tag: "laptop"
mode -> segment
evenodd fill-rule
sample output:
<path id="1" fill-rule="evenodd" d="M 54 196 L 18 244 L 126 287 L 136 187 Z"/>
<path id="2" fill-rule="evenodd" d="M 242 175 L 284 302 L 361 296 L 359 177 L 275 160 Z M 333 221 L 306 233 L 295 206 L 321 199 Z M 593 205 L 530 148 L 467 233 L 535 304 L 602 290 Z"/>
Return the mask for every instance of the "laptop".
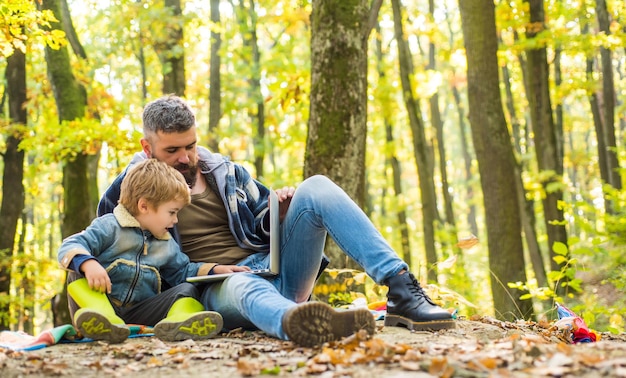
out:
<path id="1" fill-rule="evenodd" d="M 279 207 L 278 198 L 274 190 L 270 189 L 269 203 L 271 211 L 270 212 L 270 268 L 268 269 L 261 269 L 242 272 L 235 272 L 198 276 L 188 277 L 186 282 L 204 283 L 208 283 L 221 281 L 234 274 L 253 274 L 265 277 L 272 277 L 278 275 L 280 266 L 280 232 Z"/>

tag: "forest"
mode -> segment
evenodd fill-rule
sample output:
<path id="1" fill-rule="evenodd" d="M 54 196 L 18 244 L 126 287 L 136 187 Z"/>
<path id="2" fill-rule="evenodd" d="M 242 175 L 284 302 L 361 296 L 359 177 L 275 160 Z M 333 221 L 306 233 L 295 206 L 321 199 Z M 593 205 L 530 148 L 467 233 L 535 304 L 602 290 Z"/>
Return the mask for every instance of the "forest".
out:
<path id="1" fill-rule="evenodd" d="M 268 187 L 296 186 L 306 177 L 321 173 L 335 180 L 359 204 L 436 299 L 467 317 L 477 313 L 505 320 L 555 318 L 554 303 L 565 303 L 597 331 L 624 332 L 626 272 L 626 191 L 623 187 L 626 133 L 626 3 L 618 0 L 444 0 L 440 1 L 362 0 L 133 0 L 0 0 L 0 69 L 3 74 L 0 140 L 2 178 L 0 213 L 0 328 L 32 333 L 68 321 L 53 311 L 64 294 L 65 272 L 58 267 L 56 255 L 62 239 L 85 228 L 95 216 L 99 196 L 140 148 L 142 107 L 148 102 L 170 92 L 186 98 L 195 110 L 201 144 L 240 163 Z M 361 295 L 374 302 L 385 295 L 328 241 L 332 276 L 342 272 L 363 284 Z M 359 294 L 340 286 L 329 298 L 349 301 Z M 320 283 L 319 292 L 328 292 L 331 285 Z"/>

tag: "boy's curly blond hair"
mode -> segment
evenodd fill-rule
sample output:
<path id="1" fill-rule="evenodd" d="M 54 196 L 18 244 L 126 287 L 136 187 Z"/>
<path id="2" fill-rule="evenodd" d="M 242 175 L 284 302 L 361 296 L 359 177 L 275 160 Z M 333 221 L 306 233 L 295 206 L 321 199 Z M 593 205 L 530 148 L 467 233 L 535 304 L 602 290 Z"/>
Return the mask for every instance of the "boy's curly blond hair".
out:
<path id="1" fill-rule="evenodd" d="M 138 214 L 138 202 L 140 198 L 143 198 L 155 209 L 163 203 L 175 200 L 183 201 L 185 206 L 190 203 L 190 190 L 182 174 L 175 169 L 166 164 L 155 159 L 147 159 L 130 168 L 125 177 L 121 185 L 119 203 L 125 207 L 132 215 Z"/>

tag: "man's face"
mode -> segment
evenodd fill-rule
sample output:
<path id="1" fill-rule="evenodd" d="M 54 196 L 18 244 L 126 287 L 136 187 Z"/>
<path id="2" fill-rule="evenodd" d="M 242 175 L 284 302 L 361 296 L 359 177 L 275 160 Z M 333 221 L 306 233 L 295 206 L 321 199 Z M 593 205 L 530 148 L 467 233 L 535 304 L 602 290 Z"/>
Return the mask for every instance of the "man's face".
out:
<path id="1" fill-rule="evenodd" d="M 153 158 L 166 163 L 182 173 L 191 188 L 195 184 L 198 167 L 197 165 L 198 159 L 196 147 L 197 141 L 196 129 L 193 127 L 186 131 L 178 133 L 168 133 L 158 132 L 140 140 L 143 150 L 149 158 Z"/>

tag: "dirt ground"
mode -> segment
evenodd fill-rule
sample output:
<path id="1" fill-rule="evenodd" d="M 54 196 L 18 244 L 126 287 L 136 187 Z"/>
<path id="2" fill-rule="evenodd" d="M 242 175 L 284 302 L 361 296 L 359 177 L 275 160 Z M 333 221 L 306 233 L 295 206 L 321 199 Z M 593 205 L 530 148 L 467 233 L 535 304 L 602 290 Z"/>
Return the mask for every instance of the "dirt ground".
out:
<path id="1" fill-rule="evenodd" d="M 434 332 L 412 332 L 404 328 L 384 327 L 380 321 L 377 334 L 371 339 L 358 335 L 316 348 L 300 348 L 291 343 L 267 337 L 262 332 L 234 332 L 201 342 L 188 341 L 175 343 L 165 343 L 153 337 L 132 338 L 121 344 L 110 345 L 100 342 L 78 343 L 64 343 L 29 352 L 15 352 L 0 349 L 0 376 L 4 378 L 61 376 L 66 377 L 181 377 L 237 377 L 266 375 L 287 376 L 352 377 L 600 377 L 626 377 L 626 335 L 602 334 L 600 341 L 583 344 L 572 344 L 566 331 L 538 323 L 504 322 L 486 317 L 469 320 L 458 320 L 456 329 Z"/>

